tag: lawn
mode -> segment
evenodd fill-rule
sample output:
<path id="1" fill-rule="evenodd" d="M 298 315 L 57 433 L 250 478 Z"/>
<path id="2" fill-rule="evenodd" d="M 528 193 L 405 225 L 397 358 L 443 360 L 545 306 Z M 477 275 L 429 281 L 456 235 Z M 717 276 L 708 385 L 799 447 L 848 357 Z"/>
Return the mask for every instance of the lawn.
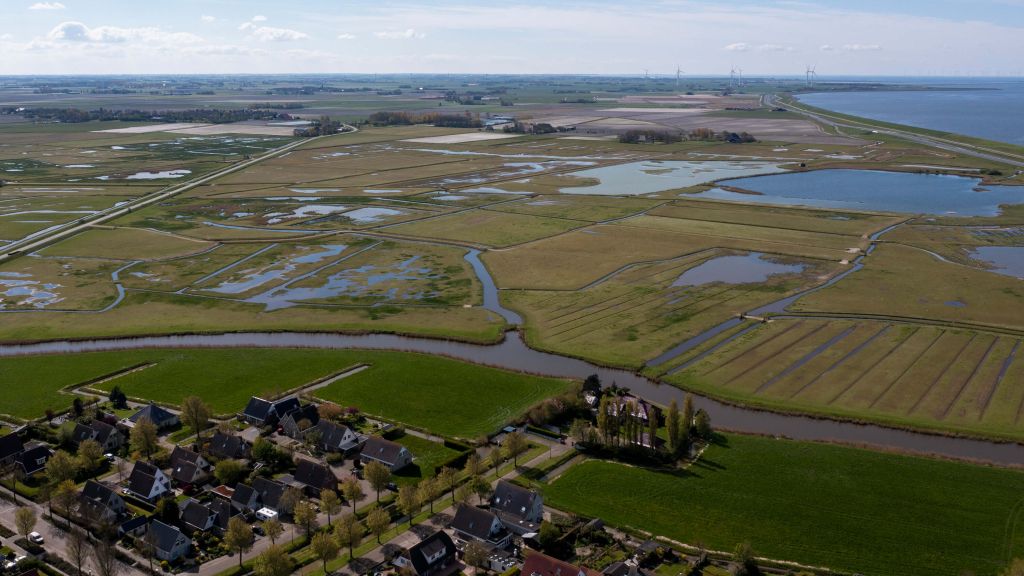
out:
<path id="1" fill-rule="evenodd" d="M 523 375 L 448 359 L 401 352 L 348 350 L 274 349 L 158 349 L 57 355 L 22 356 L 0 359 L 0 378 L 5 384 L 5 397 L 0 402 L 0 412 L 26 419 L 40 417 L 46 409 L 69 407 L 72 397 L 58 394 L 61 389 L 144 363 L 150 366 L 95 385 L 106 392 L 117 385 L 130 396 L 177 406 L 186 397 L 194 394 L 204 399 L 218 415 L 241 411 L 251 395 L 274 396 L 361 363 L 371 364 L 370 368 L 319 391 L 325 398 L 356 406 L 365 411 L 445 435 L 472 437 L 494 430 L 536 402 L 566 388 L 568 381 Z M 479 384 L 486 381 L 497 394 L 479 394 Z M 412 391 L 430 391 L 427 398 Z M 452 403 L 453 398 L 465 399 Z"/>
<path id="2" fill-rule="evenodd" d="M 335 382 L 315 393 L 322 398 L 346 406 L 355 406 L 365 412 L 446 436 L 470 439 L 494 432 L 537 402 L 565 390 L 569 384 L 566 380 L 539 377 L 510 372 L 428 355 L 406 354 L 402 362 L 374 363 L 373 356 L 366 355 L 373 367 Z"/>
<path id="3" fill-rule="evenodd" d="M 436 467 L 457 456 L 460 452 L 439 442 L 434 442 L 421 437 L 410 434 L 406 434 L 393 441 L 404 446 L 412 453 L 414 460 L 412 465 L 398 471 L 393 475 L 397 484 L 413 484 L 424 478 L 434 476 Z"/>
<path id="4" fill-rule="evenodd" d="M 726 436 L 723 444 L 707 449 L 699 464 L 684 472 L 661 472 L 593 460 L 574 467 L 545 489 L 545 501 L 552 506 L 605 520 L 612 525 L 627 525 L 678 540 L 719 550 L 732 550 L 737 543 L 750 542 L 758 555 L 868 574 L 903 575 L 956 575 L 968 570 L 981 576 L 998 573 L 1010 554 L 1024 555 L 1024 531 L 1019 530 L 1021 472 L 831 446 L 752 437 Z"/>

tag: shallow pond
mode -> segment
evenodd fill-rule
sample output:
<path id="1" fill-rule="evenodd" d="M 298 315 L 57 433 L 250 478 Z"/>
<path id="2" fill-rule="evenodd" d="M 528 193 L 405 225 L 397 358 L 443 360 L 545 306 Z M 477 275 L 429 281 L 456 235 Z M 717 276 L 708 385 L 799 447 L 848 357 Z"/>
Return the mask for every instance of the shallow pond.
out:
<path id="1" fill-rule="evenodd" d="M 360 224 L 377 222 L 392 216 L 396 216 L 404 214 L 401 210 L 387 208 L 371 207 L 366 207 L 346 212 L 343 216 L 355 222 Z"/>
<path id="2" fill-rule="evenodd" d="M 991 271 L 1018 278 L 1024 279 L 1024 247 L 1020 246 L 987 246 L 974 249 L 972 256 L 978 260 L 984 261 L 994 266 Z"/>
<path id="3" fill-rule="evenodd" d="M 178 170 L 171 170 L 156 172 L 147 172 L 145 171 L 130 175 L 125 178 L 127 180 L 147 180 L 171 178 L 179 178 L 191 174 L 191 170 L 180 169 Z"/>
<path id="4" fill-rule="evenodd" d="M 36 309 L 43 309 L 64 299 L 54 290 L 61 287 L 61 284 L 49 283 L 43 283 L 32 278 L 30 274 L 11 272 L 0 273 L 0 309 L 6 309 L 9 305 L 22 306 L 30 306 Z"/>
<path id="5" fill-rule="evenodd" d="M 679 188 L 683 188 L 727 178 L 784 172 L 777 164 L 761 162 L 743 162 L 721 161 L 698 162 L 682 161 L 642 161 L 573 172 L 571 176 L 599 179 L 600 183 L 592 186 L 563 187 L 559 191 L 566 194 L 619 195 L 636 195 L 660 192 Z"/>
<path id="6" fill-rule="evenodd" d="M 270 268 L 252 272 L 244 275 L 240 280 L 222 282 L 218 285 L 204 290 L 222 294 L 241 294 L 275 280 L 283 279 L 295 270 L 299 264 L 312 264 L 339 255 L 346 249 L 347 245 L 322 245 L 320 250 L 293 256 L 282 262 L 276 263 Z"/>
<path id="7" fill-rule="evenodd" d="M 960 176 L 861 170 L 829 169 L 813 171 L 734 179 L 721 183 L 733 187 L 751 191 L 757 194 L 745 194 L 716 188 L 692 196 L 721 200 L 778 205 L 795 205 L 860 210 L 971 216 L 993 216 L 999 214 L 1001 204 L 1024 203 L 1024 187 L 994 186 L 979 187 L 980 179 Z"/>
<path id="8" fill-rule="evenodd" d="M 765 254 L 755 252 L 745 255 L 734 255 L 712 258 L 682 273 L 672 285 L 673 287 L 698 286 L 718 282 L 730 284 L 738 284 L 766 281 L 771 275 L 799 273 L 806 269 L 804 264 L 785 264 L 768 260 Z"/>

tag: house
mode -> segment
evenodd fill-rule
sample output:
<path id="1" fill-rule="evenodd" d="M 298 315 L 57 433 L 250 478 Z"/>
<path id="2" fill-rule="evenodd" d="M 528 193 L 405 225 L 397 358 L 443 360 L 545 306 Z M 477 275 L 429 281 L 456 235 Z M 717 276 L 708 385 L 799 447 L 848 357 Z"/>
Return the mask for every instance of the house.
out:
<path id="1" fill-rule="evenodd" d="M 259 508 L 259 494 L 252 486 L 239 482 L 235 487 L 231 496 L 231 504 L 234 509 L 244 512 L 252 511 Z"/>
<path id="2" fill-rule="evenodd" d="M 521 570 L 521 576 L 600 576 L 600 572 L 584 567 L 579 567 L 535 551 L 528 551 Z"/>
<path id="3" fill-rule="evenodd" d="M 176 485 L 190 487 L 200 485 L 208 479 L 211 467 L 208 461 L 196 452 L 176 445 L 170 457 L 171 469 L 171 477 Z"/>
<path id="4" fill-rule="evenodd" d="M 129 491 L 138 497 L 148 501 L 154 501 L 171 490 L 171 481 L 164 472 L 150 463 L 142 461 L 137 461 L 129 478 Z"/>
<path id="5" fill-rule="evenodd" d="M 635 559 L 625 561 L 617 561 L 606 567 L 601 573 L 607 576 L 653 576 L 653 573 L 640 569 Z"/>
<path id="6" fill-rule="evenodd" d="M 633 407 L 631 415 L 647 423 L 650 416 L 657 416 L 658 412 L 658 408 L 650 404 L 646 400 L 630 395 L 610 397 L 608 413 L 613 416 L 617 416 L 620 412 L 625 413 L 630 405 Z"/>
<path id="7" fill-rule="evenodd" d="M 326 489 L 336 491 L 338 486 L 338 479 L 334 474 L 329 467 L 323 464 L 304 459 L 299 459 L 293 479 L 293 485 L 303 490 L 310 496 L 314 497 L 319 495 L 321 491 Z"/>
<path id="8" fill-rule="evenodd" d="M 438 531 L 403 552 L 393 560 L 394 565 L 403 570 L 407 570 L 416 576 L 430 576 L 443 570 L 453 563 L 457 561 L 455 544 L 449 535 L 443 531 Z"/>
<path id="9" fill-rule="evenodd" d="M 187 533 L 191 534 L 213 530 L 218 533 L 222 533 L 226 530 L 230 518 L 240 513 L 227 501 L 216 498 L 204 503 L 194 499 L 189 499 L 180 504 L 180 520 Z"/>
<path id="10" fill-rule="evenodd" d="M 300 408 L 300 404 L 298 398 L 293 396 L 275 401 L 271 401 L 254 396 L 250 398 L 249 402 L 241 415 L 242 419 L 255 426 L 263 426 L 276 424 L 280 419 L 293 410 Z"/>
<path id="11" fill-rule="evenodd" d="M 130 518 L 121 523 L 118 529 L 118 536 L 121 537 L 127 536 L 140 537 L 146 533 L 149 523 L 149 517 L 144 515 L 138 515 Z"/>
<path id="12" fill-rule="evenodd" d="M 407 448 L 399 444 L 385 439 L 379 436 L 371 436 L 366 441 L 360 454 L 360 460 L 364 464 L 374 461 L 384 464 L 393 472 L 397 471 L 412 463 L 413 457 Z"/>
<path id="13" fill-rule="evenodd" d="M 504 480 L 499 480 L 496 485 L 495 490 L 490 502 L 491 510 L 512 533 L 522 535 L 539 530 L 539 526 L 543 518 L 543 497 L 539 492 L 525 488 Z"/>
<path id="14" fill-rule="evenodd" d="M 510 542 L 511 534 L 505 527 L 500 519 L 494 513 L 463 503 L 458 506 L 451 526 L 458 538 L 467 543 L 476 541 L 494 548 L 506 548 Z"/>
<path id="15" fill-rule="evenodd" d="M 177 528 L 164 523 L 154 518 L 149 526 L 149 530 L 152 535 L 152 542 L 154 546 L 154 555 L 157 559 L 172 562 L 187 554 L 190 548 L 190 539 Z"/>
<path id="16" fill-rule="evenodd" d="M 12 432 L 8 434 L 0 437 L 0 467 L 5 467 L 14 463 L 19 455 L 24 451 L 24 446 L 20 437 L 17 432 Z"/>
<path id="17" fill-rule="evenodd" d="M 269 508 L 276 511 L 278 510 L 279 502 L 287 487 L 284 483 L 261 477 L 254 479 L 252 487 L 257 496 L 257 504 L 261 507 Z M 239 490 L 236 486 L 236 495 Z"/>
<path id="18" fill-rule="evenodd" d="M 46 463 L 52 454 L 48 446 L 39 443 L 35 443 L 25 447 L 23 452 L 17 458 L 17 462 L 26 477 L 33 475 L 44 470 Z"/>
<path id="19" fill-rule="evenodd" d="M 319 433 L 318 448 L 326 452 L 336 452 L 347 453 L 357 448 L 360 443 L 360 437 L 354 433 L 351 429 L 346 426 L 324 420 L 319 422 L 317 426 L 317 432 Z"/>
<path id="20" fill-rule="evenodd" d="M 317 406 L 313 404 L 307 404 L 299 408 L 291 411 L 281 418 L 279 424 L 284 434 L 296 440 L 304 440 L 306 433 L 314 428 L 319 423 L 320 419 Z"/>
<path id="21" fill-rule="evenodd" d="M 142 419 L 147 419 L 155 425 L 158 431 L 174 427 L 180 425 L 180 420 L 178 416 L 154 404 L 150 404 L 120 422 L 128 428 L 132 428 L 136 423 Z"/>
<path id="22" fill-rule="evenodd" d="M 99 420 L 94 420 L 88 424 L 77 424 L 74 429 L 72 435 L 72 440 L 76 445 L 88 439 L 95 440 L 102 448 L 104 452 L 113 452 L 119 449 L 123 445 L 124 439 L 124 435 L 114 426 Z"/>
<path id="23" fill-rule="evenodd" d="M 100 523 L 114 522 L 127 511 L 124 499 L 116 491 L 112 486 L 93 480 L 88 480 L 85 484 L 82 491 L 78 497 L 79 509 L 81 516 Z"/>
<path id="24" fill-rule="evenodd" d="M 220 459 L 231 459 L 246 460 L 250 458 L 251 452 L 251 444 L 242 437 L 232 435 L 217 431 L 214 435 L 209 446 L 209 452 L 211 456 Z"/>

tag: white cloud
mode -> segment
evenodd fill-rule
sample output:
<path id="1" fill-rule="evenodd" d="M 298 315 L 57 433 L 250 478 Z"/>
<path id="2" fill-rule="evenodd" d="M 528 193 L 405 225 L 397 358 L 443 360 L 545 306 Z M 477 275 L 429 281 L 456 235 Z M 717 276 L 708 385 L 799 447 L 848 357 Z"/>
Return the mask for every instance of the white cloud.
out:
<path id="1" fill-rule="evenodd" d="M 776 44 L 765 44 L 753 45 L 741 42 L 730 44 L 724 47 L 725 51 L 746 52 L 753 50 L 760 52 L 790 52 L 794 51 L 794 47 Z"/>
<path id="2" fill-rule="evenodd" d="M 877 51 L 882 49 L 881 45 L 875 44 L 846 44 L 841 47 L 845 51 Z"/>
<path id="3" fill-rule="evenodd" d="M 80 22 L 68 21 L 55 26 L 47 35 L 47 39 L 54 41 L 80 42 L 104 44 L 121 43 L 135 40 L 153 43 L 167 43 L 178 44 L 202 42 L 201 38 L 191 33 L 177 32 L 168 32 L 155 27 L 127 28 L 108 26 L 90 27 Z"/>
<path id="4" fill-rule="evenodd" d="M 253 23 L 254 22 L 262 22 L 267 21 L 267 17 L 263 15 L 257 15 L 252 18 Z"/>
<path id="5" fill-rule="evenodd" d="M 748 51 L 752 48 L 749 44 L 745 43 L 735 43 L 724 46 L 724 50 L 730 51 L 734 51 L 743 52 Z"/>
<path id="6" fill-rule="evenodd" d="M 14 39 L 13 35 L 8 33 L 3 33 L 5 34 L 0 34 L 0 41 L 8 41 Z"/>
<path id="7" fill-rule="evenodd" d="M 29 10 L 62 10 L 66 8 L 66 6 L 60 2 L 36 2 L 28 7 Z"/>
<path id="8" fill-rule="evenodd" d="M 421 39 L 425 37 L 426 33 L 418 32 L 414 28 L 409 28 L 403 31 L 380 31 L 375 33 L 376 38 L 393 40 L 410 39 Z"/>
<path id="9" fill-rule="evenodd" d="M 820 51 L 825 52 L 831 52 L 836 50 L 837 49 L 833 46 L 829 44 L 824 44 L 819 47 Z"/>
<path id="10" fill-rule="evenodd" d="M 257 26 L 249 21 L 239 26 L 239 30 L 245 31 L 249 31 L 251 35 L 259 41 L 268 42 L 272 41 L 277 42 L 294 41 L 309 38 L 308 34 L 296 30 L 263 26 Z"/>
<path id="11" fill-rule="evenodd" d="M 342 33 L 337 36 L 338 39 L 343 40 L 352 40 L 357 38 L 357 36 L 353 34 L 349 33 Z"/>
<path id="12" fill-rule="evenodd" d="M 213 16 L 209 15 L 202 15 L 200 19 L 204 22 L 213 22 L 217 19 Z"/>

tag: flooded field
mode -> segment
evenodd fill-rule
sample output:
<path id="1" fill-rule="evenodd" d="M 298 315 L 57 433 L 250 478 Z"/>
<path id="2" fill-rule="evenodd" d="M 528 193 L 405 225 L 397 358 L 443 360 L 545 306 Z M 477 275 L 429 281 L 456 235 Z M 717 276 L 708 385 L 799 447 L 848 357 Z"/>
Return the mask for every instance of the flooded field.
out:
<path id="1" fill-rule="evenodd" d="M 998 186 L 980 186 L 980 179 L 958 176 L 861 170 L 830 169 L 814 171 L 734 179 L 720 183 L 752 192 L 744 193 L 717 188 L 693 195 L 710 199 L 774 205 L 795 205 L 843 209 L 964 216 L 994 216 L 1000 214 L 1000 205 L 1024 203 L 1024 187 Z"/>
<path id="2" fill-rule="evenodd" d="M 559 192 L 570 194 L 616 195 L 640 195 L 693 186 L 722 179 L 761 174 L 771 174 L 786 171 L 777 164 L 758 162 L 732 162 L 716 161 L 702 162 L 649 160 L 641 162 L 622 164 L 574 172 L 573 176 L 583 178 L 594 178 L 600 180 L 599 184 L 590 186 L 564 187 Z"/>
<path id="3" fill-rule="evenodd" d="M 672 283 L 671 287 L 698 286 L 715 283 L 738 284 L 760 282 L 767 280 L 771 276 L 780 274 L 801 273 L 806 265 L 798 264 L 785 264 L 771 261 L 765 254 L 755 252 L 747 255 L 724 256 L 711 259 L 684 272 Z"/>
<path id="4" fill-rule="evenodd" d="M 992 271 L 1017 278 L 1024 279 L 1024 247 L 1018 246 L 983 246 L 974 249 L 972 255 L 976 260 L 980 260 L 992 265 Z"/>

